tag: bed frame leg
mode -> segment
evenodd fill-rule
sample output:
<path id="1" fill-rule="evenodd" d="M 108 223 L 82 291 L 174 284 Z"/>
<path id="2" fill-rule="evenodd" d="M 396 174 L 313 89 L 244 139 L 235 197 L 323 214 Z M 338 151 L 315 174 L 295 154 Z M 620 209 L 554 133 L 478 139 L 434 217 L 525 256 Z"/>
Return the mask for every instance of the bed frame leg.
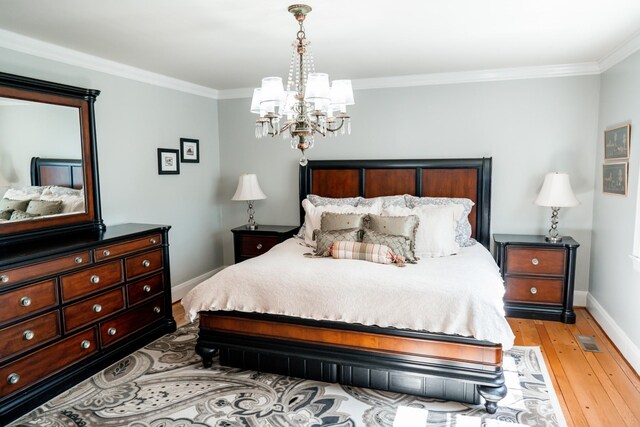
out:
<path id="1" fill-rule="evenodd" d="M 196 353 L 202 357 L 203 368 L 210 368 L 213 363 L 213 356 L 217 353 L 217 349 L 209 347 L 204 347 L 198 344 L 195 349 Z"/>
<path id="2" fill-rule="evenodd" d="M 506 396 L 507 392 L 507 388 L 505 385 L 501 385 L 497 387 L 487 386 L 479 386 L 478 391 L 485 400 L 485 407 L 488 413 L 492 414 L 496 413 L 498 405 L 497 404 L 500 400 Z"/>

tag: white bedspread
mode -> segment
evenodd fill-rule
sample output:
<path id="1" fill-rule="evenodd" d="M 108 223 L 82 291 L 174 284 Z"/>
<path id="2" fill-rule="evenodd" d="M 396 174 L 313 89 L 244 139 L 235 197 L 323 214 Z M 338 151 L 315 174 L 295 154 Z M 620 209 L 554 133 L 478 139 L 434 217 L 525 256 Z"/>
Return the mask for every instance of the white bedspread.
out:
<path id="1" fill-rule="evenodd" d="M 457 255 L 439 258 L 426 258 L 403 268 L 357 260 L 341 260 L 330 258 L 307 258 L 302 256 L 311 250 L 297 239 L 292 238 L 276 246 L 264 255 L 227 267 L 192 290 L 182 300 L 188 317 L 193 321 L 202 310 L 232 310 L 276 314 L 321 320 L 337 321 L 468 336 L 502 344 L 504 349 L 512 348 L 514 336 L 505 318 L 503 303 L 504 286 L 498 268 L 489 252 L 480 244 L 465 248 Z"/>

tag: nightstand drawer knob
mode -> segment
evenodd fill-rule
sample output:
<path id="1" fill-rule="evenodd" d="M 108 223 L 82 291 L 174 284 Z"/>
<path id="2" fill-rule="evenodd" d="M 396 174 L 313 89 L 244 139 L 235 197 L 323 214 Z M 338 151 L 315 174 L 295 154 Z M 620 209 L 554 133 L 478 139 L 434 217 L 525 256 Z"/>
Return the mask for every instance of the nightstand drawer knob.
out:
<path id="1" fill-rule="evenodd" d="M 538 291 L 536 287 L 532 287 L 531 289 L 530 287 L 530 293 L 535 295 Z"/>
<path id="2" fill-rule="evenodd" d="M 23 339 L 28 341 L 33 339 L 35 337 L 35 333 L 31 330 L 26 330 L 23 334 Z"/>
<path id="3" fill-rule="evenodd" d="M 149 240 L 150 244 L 155 245 L 157 243 L 155 239 L 153 239 L 153 238 Z"/>
<path id="4" fill-rule="evenodd" d="M 113 336 L 116 335 L 117 331 L 116 328 L 112 327 L 110 327 L 107 332 L 109 336 Z"/>
<path id="5" fill-rule="evenodd" d="M 256 245 L 256 249 L 258 250 L 261 250 L 263 246 L 261 243 L 259 243 Z"/>
<path id="6" fill-rule="evenodd" d="M 536 258 L 532 258 L 531 263 L 535 266 L 539 265 L 539 260 Z"/>
<path id="7" fill-rule="evenodd" d="M 92 343 L 88 340 L 83 340 L 80 345 L 82 349 L 86 349 L 90 348 L 91 344 Z"/>
<path id="8" fill-rule="evenodd" d="M 102 306 L 99 304 L 94 304 L 92 308 L 92 311 L 96 313 L 100 313 L 102 310 Z"/>
<path id="9" fill-rule="evenodd" d="M 11 373 L 7 378 L 7 383 L 12 385 L 17 384 L 20 379 L 20 375 L 16 373 Z"/>
<path id="10" fill-rule="evenodd" d="M 150 261 L 145 259 L 145 260 L 142 261 L 142 263 L 143 267 L 147 268 L 150 267 L 151 263 Z"/>
<path id="11" fill-rule="evenodd" d="M 151 287 L 149 285 L 145 285 L 143 286 L 143 290 L 146 294 L 147 293 L 151 292 Z"/>
<path id="12" fill-rule="evenodd" d="M 161 312 L 161 308 L 157 306 L 154 306 L 153 308 L 153 312 L 156 314 L 160 314 Z"/>

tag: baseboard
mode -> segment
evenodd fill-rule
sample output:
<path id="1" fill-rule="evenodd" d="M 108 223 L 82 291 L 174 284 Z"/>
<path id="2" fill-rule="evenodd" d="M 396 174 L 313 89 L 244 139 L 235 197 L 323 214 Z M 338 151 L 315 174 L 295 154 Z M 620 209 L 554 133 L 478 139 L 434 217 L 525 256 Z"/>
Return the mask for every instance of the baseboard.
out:
<path id="1" fill-rule="evenodd" d="M 172 304 L 180 300 L 192 289 L 200 283 L 214 275 L 225 268 L 227 266 L 222 266 L 218 268 L 193 278 L 171 288 L 172 298 Z"/>
<path id="2" fill-rule="evenodd" d="M 592 316 L 598 323 L 607 335 L 616 346 L 636 372 L 640 374 L 640 350 L 607 312 L 593 296 L 589 293 L 587 297 L 587 308 Z"/>
<path id="3" fill-rule="evenodd" d="M 573 303 L 574 307 L 586 307 L 587 305 L 587 300 L 588 292 L 586 291 L 574 291 L 574 298 Z"/>

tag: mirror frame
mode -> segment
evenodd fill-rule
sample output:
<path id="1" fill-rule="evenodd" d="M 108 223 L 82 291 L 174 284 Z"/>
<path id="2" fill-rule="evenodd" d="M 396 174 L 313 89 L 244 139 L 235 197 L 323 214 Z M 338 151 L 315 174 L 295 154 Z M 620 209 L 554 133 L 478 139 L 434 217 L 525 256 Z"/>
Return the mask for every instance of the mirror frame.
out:
<path id="1" fill-rule="evenodd" d="M 0 97 L 12 98 L 28 101 L 78 108 L 79 112 L 82 160 L 84 179 L 85 212 L 74 214 L 46 217 L 39 219 L 11 223 L 7 222 L 0 224 L 0 244 L 21 238 L 36 237 L 57 232 L 93 229 L 102 230 L 104 226 L 101 215 L 96 138 L 94 105 L 96 98 L 100 94 L 99 90 L 81 88 L 37 79 L 0 72 Z"/>

